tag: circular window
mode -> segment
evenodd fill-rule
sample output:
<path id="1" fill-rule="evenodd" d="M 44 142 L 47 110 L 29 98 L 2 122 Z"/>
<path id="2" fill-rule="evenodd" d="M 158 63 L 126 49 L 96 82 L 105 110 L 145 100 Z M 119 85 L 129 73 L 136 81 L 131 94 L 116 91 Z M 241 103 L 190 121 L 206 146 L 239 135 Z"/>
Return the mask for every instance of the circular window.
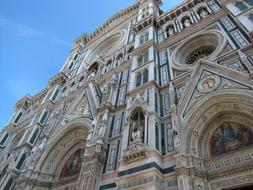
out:
<path id="1" fill-rule="evenodd" d="M 197 35 L 181 43 L 174 51 L 172 55 L 172 65 L 174 69 L 179 70 L 187 70 L 192 69 L 193 65 L 199 61 L 201 59 L 203 59 L 212 60 L 220 55 L 221 55 L 225 48 L 227 43 L 227 39 L 226 38 L 220 31 L 214 30 L 210 30 Z"/>
<path id="2" fill-rule="evenodd" d="M 206 58 L 210 55 L 215 51 L 215 48 L 211 46 L 204 46 L 202 47 L 201 47 L 197 49 L 189 55 L 186 59 L 186 64 L 192 64 L 196 62 L 201 59 L 205 59 Z"/>

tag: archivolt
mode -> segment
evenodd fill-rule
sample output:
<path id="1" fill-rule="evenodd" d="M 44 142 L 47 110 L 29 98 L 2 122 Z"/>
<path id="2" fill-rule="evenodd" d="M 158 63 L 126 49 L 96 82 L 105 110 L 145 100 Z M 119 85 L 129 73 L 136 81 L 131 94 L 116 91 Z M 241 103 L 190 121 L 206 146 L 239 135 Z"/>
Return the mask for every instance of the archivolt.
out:
<path id="1" fill-rule="evenodd" d="M 42 173 L 43 173 L 43 179 L 47 178 L 46 180 L 50 181 L 54 180 L 52 176 L 59 172 L 60 162 L 61 164 L 62 160 L 69 156 L 69 154 L 73 152 L 82 147 L 84 148 L 88 132 L 91 130 L 91 120 L 84 118 L 79 118 L 72 121 L 62 129 L 59 131 L 57 135 L 50 140 L 49 140 L 47 148 L 46 148 L 41 157 L 36 168 L 38 170 Z M 42 181 L 42 177 L 41 175 L 41 179 Z"/>
<path id="2" fill-rule="evenodd" d="M 212 129 L 209 128 L 215 128 L 216 125 L 211 124 L 215 122 L 221 122 L 223 118 L 223 120 L 228 120 L 228 119 L 232 121 L 236 120 L 243 121 L 253 121 L 253 100 L 252 93 L 247 90 L 240 90 L 239 94 L 235 92 L 229 93 L 224 91 L 211 93 L 195 105 L 191 109 L 188 113 L 183 121 L 181 121 L 182 130 L 181 141 L 181 147 L 184 153 L 196 155 L 198 157 L 208 157 L 207 142 L 207 138 L 208 134 L 211 135 Z"/>

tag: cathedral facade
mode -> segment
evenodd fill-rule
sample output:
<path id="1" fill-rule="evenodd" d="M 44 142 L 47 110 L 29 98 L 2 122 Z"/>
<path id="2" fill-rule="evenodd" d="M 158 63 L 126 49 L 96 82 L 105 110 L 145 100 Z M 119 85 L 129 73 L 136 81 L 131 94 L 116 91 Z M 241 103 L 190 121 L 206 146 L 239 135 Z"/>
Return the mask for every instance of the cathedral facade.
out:
<path id="1" fill-rule="evenodd" d="M 178 190 L 220 190 L 253 189 L 253 22 L 253 0 L 187 0 L 167 12 L 163 12 L 160 8 L 162 4 L 161 0 L 137 0 L 134 4 L 115 14 L 91 34 L 84 34 L 74 41 L 74 45 L 60 72 L 51 78 L 45 88 L 34 96 L 26 95 L 15 104 L 15 114 L 6 125 L 0 135 L 0 190 L 7 190 Z"/>

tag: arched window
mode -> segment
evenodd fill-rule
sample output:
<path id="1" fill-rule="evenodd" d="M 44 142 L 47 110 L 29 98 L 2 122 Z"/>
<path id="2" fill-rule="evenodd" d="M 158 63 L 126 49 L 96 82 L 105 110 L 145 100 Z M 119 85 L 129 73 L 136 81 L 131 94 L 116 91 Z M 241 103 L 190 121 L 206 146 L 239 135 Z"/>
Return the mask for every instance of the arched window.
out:
<path id="1" fill-rule="evenodd" d="M 141 84 L 141 80 L 142 76 L 141 73 L 138 73 L 136 76 L 136 87 L 140 86 Z"/>
<path id="2" fill-rule="evenodd" d="M 8 180 L 8 181 L 5 186 L 3 190 L 10 190 L 12 186 L 14 181 L 13 177 L 10 177 Z"/>
<path id="3" fill-rule="evenodd" d="M 45 110 L 47 111 L 44 111 L 42 116 L 39 122 L 41 125 L 45 125 L 47 119 L 49 114 L 49 111 Z"/>
<path id="4" fill-rule="evenodd" d="M 19 170 L 20 170 L 24 162 L 26 157 L 26 153 L 24 152 L 21 157 L 17 164 L 16 168 Z"/>
<path id="5" fill-rule="evenodd" d="M 58 89 L 60 88 L 57 88 L 52 97 L 51 100 L 54 102 L 56 99 L 60 90 Z"/>
<path id="6" fill-rule="evenodd" d="M 76 53 L 74 57 L 74 61 L 76 61 L 78 57 L 78 53 Z"/>
<path id="7" fill-rule="evenodd" d="M 18 123 L 22 116 L 22 112 L 20 112 L 15 119 L 14 122 L 16 125 Z"/>
<path id="8" fill-rule="evenodd" d="M 147 82 L 148 82 L 148 69 L 145 69 L 143 73 L 143 84 Z"/>
<path id="9" fill-rule="evenodd" d="M 40 128 L 36 128 L 36 129 L 33 134 L 30 140 L 30 143 L 33 144 L 34 144 L 34 143 L 38 136 L 40 131 Z"/>
<path id="10" fill-rule="evenodd" d="M 8 138 L 9 137 L 9 133 L 6 133 L 2 139 L 0 143 L 0 146 L 3 146 Z"/>
<path id="11" fill-rule="evenodd" d="M 122 60 L 123 58 L 123 54 L 121 53 L 117 56 L 117 60 Z"/>
<path id="12" fill-rule="evenodd" d="M 96 62 L 94 62 L 90 67 L 88 71 L 91 73 L 95 73 L 93 74 L 96 75 L 98 71 L 99 67 L 99 64 Z"/>
<path id="13" fill-rule="evenodd" d="M 73 67 L 74 63 L 72 62 L 71 62 L 68 67 L 68 68 L 70 71 Z"/>

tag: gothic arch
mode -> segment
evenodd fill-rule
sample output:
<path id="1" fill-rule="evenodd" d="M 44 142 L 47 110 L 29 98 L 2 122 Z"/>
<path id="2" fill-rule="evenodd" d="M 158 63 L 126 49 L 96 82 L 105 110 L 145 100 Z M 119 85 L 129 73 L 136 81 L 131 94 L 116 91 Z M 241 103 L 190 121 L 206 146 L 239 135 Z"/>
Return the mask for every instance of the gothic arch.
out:
<path id="1" fill-rule="evenodd" d="M 16 147 L 19 143 L 25 133 L 25 129 L 23 130 L 22 130 L 18 133 L 13 136 L 8 143 L 7 148 L 6 146 L 6 150 L 10 152 L 14 149 L 16 148 Z"/>
<path id="2" fill-rule="evenodd" d="M 69 122 L 68 124 L 58 131 L 57 135 L 48 141 L 48 145 L 38 162 L 36 169 L 42 172 L 44 176 L 40 176 L 40 180 L 44 181 L 44 180 L 53 182 L 58 179 L 58 175 L 60 171 L 61 165 L 61 161 L 64 160 L 66 161 L 73 152 L 81 148 L 84 148 L 88 133 L 91 129 L 91 120 L 86 118 L 78 118 Z M 52 177 L 56 175 L 56 178 Z"/>
<path id="3" fill-rule="evenodd" d="M 112 53 L 116 50 L 115 47 L 120 46 L 122 39 L 124 39 L 125 33 L 125 31 L 119 31 L 121 32 L 116 32 L 105 37 L 105 38 L 95 45 L 94 44 L 94 48 L 91 49 L 88 54 L 87 57 L 86 61 L 89 63 L 90 63 L 97 59 L 96 57 L 98 56 L 102 56 L 105 57 L 111 53 Z"/>
<path id="4" fill-rule="evenodd" d="M 62 170 L 64 166 L 71 156 L 73 156 L 75 153 L 76 152 L 79 150 L 84 150 L 84 148 L 83 144 L 79 143 L 76 144 L 72 147 L 71 148 L 69 152 L 68 150 L 64 156 L 63 154 L 63 157 L 57 167 L 54 174 L 55 176 L 55 181 L 54 179 L 55 183 L 57 181 L 61 181 L 60 177 Z"/>
<path id="5" fill-rule="evenodd" d="M 207 140 L 220 123 L 226 121 L 233 121 L 238 122 L 245 126 L 252 127 L 253 115 L 253 103 L 252 92 L 248 90 L 240 90 L 240 92 L 233 90 L 225 90 L 217 92 L 216 91 L 209 94 L 201 100 L 194 105 L 181 122 L 182 130 L 181 141 L 182 153 L 192 154 L 198 157 L 210 157 L 209 150 L 207 146 Z"/>

